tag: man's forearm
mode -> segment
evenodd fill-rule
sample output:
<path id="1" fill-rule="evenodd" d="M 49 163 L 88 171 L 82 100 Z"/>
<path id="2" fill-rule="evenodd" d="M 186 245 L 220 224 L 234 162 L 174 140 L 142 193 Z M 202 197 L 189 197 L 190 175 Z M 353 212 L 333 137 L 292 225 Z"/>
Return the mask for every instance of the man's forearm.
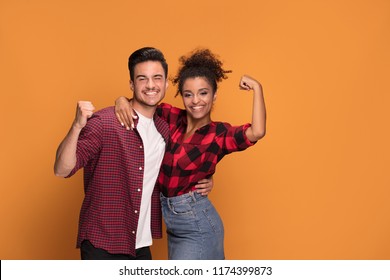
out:
<path id="1" fill-rule="evenodd" d="M 77 143 L 78 139 L 81 129 L 77 128 L 73 125 L 64 139 L 59 146 L 56 153 L 56 158 L 54 166 L 54 172 L 56 176 L 65 177 L 72 171 L 76 164 L 77 159 L 76 157 Z"/>

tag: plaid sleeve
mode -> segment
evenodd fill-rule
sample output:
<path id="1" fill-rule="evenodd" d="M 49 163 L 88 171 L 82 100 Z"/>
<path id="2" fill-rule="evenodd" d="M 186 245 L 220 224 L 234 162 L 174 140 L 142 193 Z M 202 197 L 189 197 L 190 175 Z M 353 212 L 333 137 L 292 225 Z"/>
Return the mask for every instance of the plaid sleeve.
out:
<path id="1" fill-rule="evenodd" d="M 76 155 L 77 161 L 75 166 L 68 176 L 66 178 L 70 177 L 76 173 L 79 169 L 85 167 L 88 163 L 92 159 L 96 158 L 100 150 L 102 141 L 101 139 L 102 133 L 102 124 L 99 117 L 94 114 L 88 121 L 86 125 L 82 130 L 79 136 L 77 146 Z"/>
<path id="2" fill-rule="evenodd" d="M 169 124 L 172 125 L 176 125 L 180 117 L 184 116 L 186 111 L 166 103 L 162 103 L 160 104 L 159 104 L 156 110 L 157 115 L 159 116 Z"/>
<path id="3" fill-rule="evenodd" d="M 252 125 L 250 123 L 240 126 L 230 126 L 232 125 L 225 123 L 221 123 L 224 127 L 225 133 L 220 136 L 224 135 L 223 136 L 223 150 L 224 150 L 226 154 L 237 151 L 241 151 L 246 149 L 251 146 L 252 146 L 257 142 L 250 142 L 246 135 L 245 131 Z"/>

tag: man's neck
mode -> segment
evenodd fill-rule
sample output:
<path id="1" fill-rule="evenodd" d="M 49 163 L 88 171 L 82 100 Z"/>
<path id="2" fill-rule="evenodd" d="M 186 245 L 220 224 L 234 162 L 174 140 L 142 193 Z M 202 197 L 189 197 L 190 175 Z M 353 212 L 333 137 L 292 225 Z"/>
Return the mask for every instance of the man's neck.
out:
<path id="1" fill-rule="evenodd" d="M 157 106 L 146 106 L 141 104 L 137 102 L 134 102 L 134 98 L 133 100 L 133 109 L 135 110 L 144 116 L 148 118 L 153 118 L 153 116 L 156 110 Z"/>

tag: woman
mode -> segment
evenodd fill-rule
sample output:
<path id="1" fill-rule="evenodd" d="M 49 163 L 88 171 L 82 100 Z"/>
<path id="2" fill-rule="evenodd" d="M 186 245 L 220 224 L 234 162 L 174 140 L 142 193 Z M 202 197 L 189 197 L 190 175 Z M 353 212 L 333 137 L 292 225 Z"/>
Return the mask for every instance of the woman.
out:
<path id="1" fill-rule="evenodd" d="M 209 178 L 214 174 L 217 163 L 227 154 L 245 149 L 251 146 L 265 135 L 266 116 L 262 88 L 259 82 L 248 76 L 243 76 L 239 84 L 240 90 L 253 90 L 253 102 L 252 123 L 239 126 L 235 126 L 222 122 L 215 122 L 211 120 L 211 110 L 217 96 L 217 89 L 218 83 L 227 78 L 226 73 L 230 72 L 223 69 L 221 61 L 209 49 L 201 49 L 180 58 L 180 67 L 176 76 L 173 80 L 173 84 L 178 85 L 177 93 L 182 96 L 185 111 L 166 104 L 160 104 L 156 112 L 168 122 L 171 132 L 171 140 L 167 147 L 157 182 L 161 192 L 162 210 L 168 233 L 168 249 L 169 259 L 224 259 L 224 231 L 222 222 L 219 215 L 207 196 L 202 196 L 196 193 L 195 185 L 200 179 Z M 130 125 L 126 121 L 131 115 L 131 106 L 127 99 L 119 98 L 116 102 L 116 110 L 119 121 Z"/>

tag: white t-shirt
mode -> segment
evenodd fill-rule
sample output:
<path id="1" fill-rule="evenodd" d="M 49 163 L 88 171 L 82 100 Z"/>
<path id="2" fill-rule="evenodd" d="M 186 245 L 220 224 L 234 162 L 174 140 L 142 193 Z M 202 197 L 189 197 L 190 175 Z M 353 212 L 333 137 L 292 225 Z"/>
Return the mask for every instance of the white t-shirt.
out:
<path id="1" fill-rule="evenodd" d="M 163 138 L 156 128 L 153 119 L 149 119 L 137 112 L 139 120 L 138 119 L 137 129 L 143 142 L 144 154 L 144 160 L 145 164 L 144 169 L 144 175 L 142 195 L 136 239 L 136 249 L 152 245 L 151 224 L 151 198 L 160 169 L 161 164 L 165 151 L 165 146 L 166 144 Z"/>

